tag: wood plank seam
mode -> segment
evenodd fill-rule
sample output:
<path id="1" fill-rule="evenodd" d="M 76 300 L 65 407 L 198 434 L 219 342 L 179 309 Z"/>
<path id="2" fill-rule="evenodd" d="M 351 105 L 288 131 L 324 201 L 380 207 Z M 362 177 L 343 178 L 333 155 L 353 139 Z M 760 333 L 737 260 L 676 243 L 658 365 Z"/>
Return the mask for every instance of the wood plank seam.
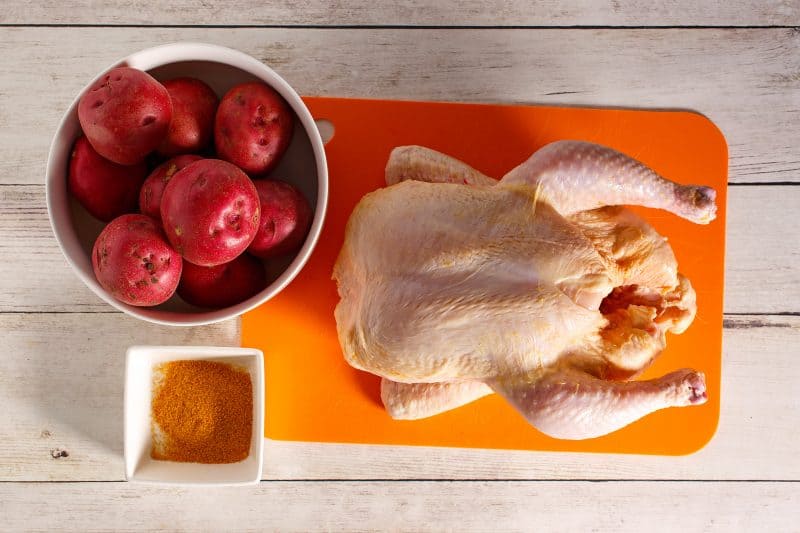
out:
<path id="1" fill-rule="evenodd" d="M 83 29 L 87 28 L 98 29 L 112 28 L 179 29 L 252 29 L 325 30 L 560 30 L 705 30 L 721 30 L 730 29 L 734 30 L 761 29 L 786 29 L 800 32 L 800 26 L 792 25 L 644 25 L 593 25 L 589 24 L 573 25 L 418 25 L 392 24 L 380 25 L 370 24 L 336 25 L 314 24 L 156 24 L 120 23 L 0 23 L 0 28 L 74 28 Z"/>
<path id="2" fill-rule="evenodd" d="M 299 478 L 261 479 L 258 484 L 278 484 L 301 483 L 306 484 L 329 483 L 390 483 L 394 484 L 413 483 L 513 483 L 592 483 L 620 483 L 624 484 L 643 483 L 658 483 L 669 484 L 686 483 L 767 484 L 800 484 L 800 479 L 770 479 L 752 478 L 732 479 L 718 478 L 688 479 L 678 478 L 672 479 L 660 478 L 502 478 L 370 478 Z M 123 485 L 131 482 L 124 480 L 72 479 L 70 480 L 0 480 L 0 486 L 9 486 L 27 484 L 54 484 L 69 485 L 89 483 Z M 131 485 L 142 486 L 132 482 Z"/>

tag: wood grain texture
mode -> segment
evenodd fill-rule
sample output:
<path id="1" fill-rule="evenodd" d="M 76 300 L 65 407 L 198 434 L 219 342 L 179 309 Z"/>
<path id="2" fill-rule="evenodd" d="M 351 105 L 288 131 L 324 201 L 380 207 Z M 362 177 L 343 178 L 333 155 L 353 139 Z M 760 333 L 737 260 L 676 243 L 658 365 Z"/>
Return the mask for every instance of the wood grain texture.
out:
<path id="1" fill-rule="evenodd" d="M 800 203 L 800 186 L 759 186 L 755 187 L 729 187 L 727 234 L 725 311 L 729 313 L 800 312 L 800 286 L 795 281 L 800 278 L 794 211 Z M 89 290 L 71 270 L 57 245 L 47 217 L 43 186 L 10 186 L 0 186 L 0 312 L 73 311 L 109 311 L 113 309 Z"/>
<path id="2" fill-rule="evenodd" d="M 493 26 L 723 26 L 795 25 L 800 17 L 800 6 L 795 0 L 748 0 L 695 2 L 691 0 L 669 0 L 662 2 L 644 2 L 640 0 L 617 0 L 606 2 L 586 0 L 547 0 L 532 2 L 524 0 L 458 1 L 407 0 L 398 2 L 389 0 L 332 2 L 322 0 L 253 2 L 238 2 L 235 8 L 227 2 L 200 0 L 179 0 L 167 3 L 141 3 L 132 9 L 131 3 L 121 0 L 98 2 L 71 0 L 64 2 L 48 0 L 31 4 L 20 0 L 9 0 L 0 14 L 0 24 L 118 24 L 169 25 L 181 24 L 274 25 L 400 25 Z"/>
<path id="3" fill-rule="evenodd" d="M 239 346 L 239 321 L 232 320 L 201 328 L 172 328 L 152 325 L 118 313 L 98 314 L 0 314 L 0 355 L 0 403 L 3 407 L 0 426 L 0 479 L 37 479 L 42 480 L 118 478 L 124 471 L 122 464 L 122 428 L 125 352 L 129 346 L 140 344 Z"/>
<path id="4" fill-rule="evenodd" d="M 0 484 L 0 514 L 5 514 L 7 528 L 43 531 L 66 528 L 82 531 L 142 531 L 146 530 L 237 531 L 453 531 L 665 531 L 794 531 L 800 514 L 800 491 L 797 484 L 766 483 L 750 484 L 720 482 L 693 484 L 674 482 L 661 483 L 491 482 L 317 483 L 285 482 L 238 488 L 202 488 L 170 489 L 123 484 Z"/>
<path id="5" fill-rule="evenodd" d="M 737 479 L 800 480 L 800 461 L 797 456 L 795 432 L 800 423 L 800 368 L 790 347 L 800 344 L 800 317 L 729 317 L 724 338 L 722 411 L 717 434 L 703 450 L 685 457 L 664 457 L 350 445 L 266 441 L 264 475 L 266 479 L 683 479 Z M 132 344 L 196 344 L 229 345 L 238 343 L 238 322 L 234 320 L 206 328 L 168 328 L 149 325 L 117 313 L 87 314 L 0 314 L 0 354 L 0 432 L 0 480 L 39 481 L 112 481 L 124 479 L 122 435 L 124 352 Z"/>
<path id="6" fill-rule="evenodd" d="M 800 182 L 800 157 L 795 139 L 800 138 L 800 32 L 796 29 L 503 29 L 268 29 L 134 28 L 0 28 L 0 184 L 41 184 L 49 143 L 63 112 L 88 81 L 114 61 L 137 50 L 163 43 L 187 40 L 217 43 L 250 53 L 282 74 L 302 94 L 335 96 L 620 107 L 693 109 L 706 115 L 719 126 L 729 142 L 731 182 Z"/>

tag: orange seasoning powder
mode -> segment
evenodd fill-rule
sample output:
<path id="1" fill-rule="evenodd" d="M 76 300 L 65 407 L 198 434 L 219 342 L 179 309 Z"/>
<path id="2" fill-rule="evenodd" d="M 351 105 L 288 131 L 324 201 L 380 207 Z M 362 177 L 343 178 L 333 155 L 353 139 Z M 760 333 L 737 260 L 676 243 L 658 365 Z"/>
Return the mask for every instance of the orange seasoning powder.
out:
<path id="1" fill-rule="evenodd" d="M 247 371 L 224 363 L 194 360 L 184 360 L 164 363 L 154 368 L 153 397 L 152 401 L 153 441 L 151 458 L 161 460 L 213 464 L 238 462 L 247 458 L 250 449 L 253 417 L 253 399 L 251 378 Z"/>

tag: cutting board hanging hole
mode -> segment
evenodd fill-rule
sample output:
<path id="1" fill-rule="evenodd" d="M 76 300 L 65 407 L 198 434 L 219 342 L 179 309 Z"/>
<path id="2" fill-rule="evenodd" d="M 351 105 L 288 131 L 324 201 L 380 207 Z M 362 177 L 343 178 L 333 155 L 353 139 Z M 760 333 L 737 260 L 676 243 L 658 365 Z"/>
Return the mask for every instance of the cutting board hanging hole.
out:
<path id="1" fill-rule="evenodd" d="M 318 129 L 321 137 L 324 144 L 327 144 L 333 137 L 335 133 L 335 129 L 333 124 L 330 120 L 324 119 L 316 119 L 315 122 Z"/>

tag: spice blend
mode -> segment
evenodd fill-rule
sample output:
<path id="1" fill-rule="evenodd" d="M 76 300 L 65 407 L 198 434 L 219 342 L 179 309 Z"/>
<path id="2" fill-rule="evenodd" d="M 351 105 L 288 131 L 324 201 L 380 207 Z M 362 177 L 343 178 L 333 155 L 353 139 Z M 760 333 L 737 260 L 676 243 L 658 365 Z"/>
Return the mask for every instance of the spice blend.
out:
<path id="1" fill-rule="evenodd" d="M 249 454 L 252 433 L 253 405 L 252 384 L 249 372 L 224 363 L 208 361 L 183 360 L 164 363 L 154 368 L 152 411 L 152 425 L 153 443 L 151 454 L 153 459 L 181 462 L 192 462 L 209 464 L 232 463 L 244 460 Z"/>

